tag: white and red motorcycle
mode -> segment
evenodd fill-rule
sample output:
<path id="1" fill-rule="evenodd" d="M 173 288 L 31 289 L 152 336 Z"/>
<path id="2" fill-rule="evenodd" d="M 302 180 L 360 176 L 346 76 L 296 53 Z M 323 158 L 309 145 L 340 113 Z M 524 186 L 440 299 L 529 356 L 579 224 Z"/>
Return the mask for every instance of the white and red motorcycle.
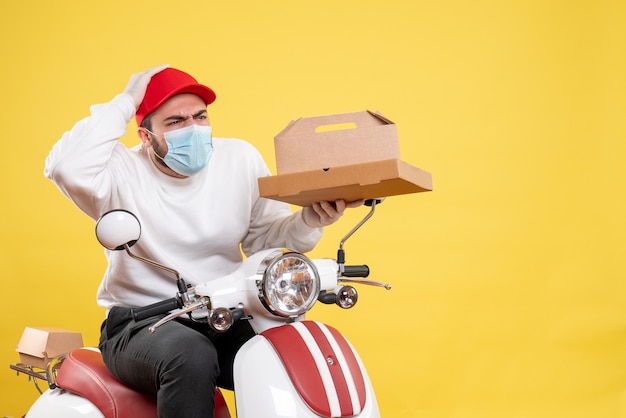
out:
<path id="1" fill-rule="evenodd" d="M 284 249 L 268 249 L 247 258 L 236 271 L 229 275 L 190 288 L 175 270 L 131 253 L 130 247 L 141 237 L 141 227 L 137 218 L 129 212 L 122 210 L 111 211 L 101 217 L 96 226 L 96 234 L 101 244 L 110 250 L 125 250 L 130 257 L 171 272 L 176 278 L 179 291 L 174 298 L 133 310 L 133 319 L 138 320 L 165 313 L 170 313 L 150 328 L 158 339 L 158 326 L 180 316 L 205 310 L 210 324 L 216 331 L 225 331 L 236 321 L 249 320 L 257 335 L 245 343 L 236 355 L 234 366 L 234 382 L 236 413 L 237 418 L 282 417 L 347 417 L 372 418 L 380 416 L 375 394 L 364 366 L 353 346 L 334 328 L 319 322 L 305 319 L 305 315 L 317 301 L 350 309 L 357 301 L 357 291 L 349 283 L 360 283 L 390 288 L 390 285 L 363 279 L 370 274 L 367 265 L 345 266 L 344 242 L 370 218 L 381 199 L 365 201 L 371 211 L 341 241 L 336 259 L 311 259 L 300 253 Z M 51 361 L 44 372 L 22 364 L 12 364 L 10 368 L 30 376 L 39 390 L 37 380 L 44 379 L 49 385 L 26 414 L 25 418 L 155 418 L 157 414 L 154 399 L 124 386 L 109 373 L 97 348 L 80 348 Z M 227 418 L 231 416 L 220 390 L 216 388 L 215 418 Z"/>

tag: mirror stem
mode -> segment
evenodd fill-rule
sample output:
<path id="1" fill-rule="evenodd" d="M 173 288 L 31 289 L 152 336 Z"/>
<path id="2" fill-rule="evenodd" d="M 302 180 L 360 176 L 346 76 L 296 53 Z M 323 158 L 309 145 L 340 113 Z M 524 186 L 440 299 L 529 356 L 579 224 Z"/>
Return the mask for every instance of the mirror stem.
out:
<path id="1" fill-rule="evenodd" d="M 148 259 L 138 256 L 134 254 L 130 251 L 130 247 L 128 244 L 124 244 L 124 248 L 130 257 L 138 260 L 171 273 L 175 276 L 177 280 L 180 280 L 180 276 L 178 272 L 175 270 L 167 267 Z"/>
<path id="2" fill-rule="evenodd" d="M 345 243 L 363 224 L 373 216 L 375 211 L 376 205 L 382 201 L 382 199 L 374 199 L 366 201 L 366 205 L 371 204 L 371 208 L 367 215 L 350 231 L 346 234 L 340 242 L 339 247 L 337 254 L 337 261 L 339 268 L 339 272 L 341 275 L 344 271 L 345 259 L 345 252 L 343 248 Z"/>

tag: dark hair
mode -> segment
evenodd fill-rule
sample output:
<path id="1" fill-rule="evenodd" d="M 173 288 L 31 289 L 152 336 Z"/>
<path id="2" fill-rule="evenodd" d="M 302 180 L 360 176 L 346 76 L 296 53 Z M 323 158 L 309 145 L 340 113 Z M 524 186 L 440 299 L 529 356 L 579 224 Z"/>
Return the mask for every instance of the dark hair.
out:
<path id="1" fill-rule="evenodd" d="M 152 131 L 151 114 L 148 114 L 143 120 L 140 126 L 141 127 L 146 129 L 150 131 Z"/>

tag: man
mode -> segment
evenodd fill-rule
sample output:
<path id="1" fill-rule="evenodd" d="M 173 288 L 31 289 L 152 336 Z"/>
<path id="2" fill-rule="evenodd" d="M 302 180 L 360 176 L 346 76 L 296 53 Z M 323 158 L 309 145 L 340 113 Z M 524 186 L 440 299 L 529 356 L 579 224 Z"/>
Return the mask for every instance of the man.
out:
<path id="1" fill-rule="evenodd" d="M 312 249 L 321 237 L 322 228 L 338 220 L 346 207 L 358 206 L 363 202 L 322 202 L 293 213 L 286 204 L 259 197 L 257 178 L 271 174 L 258 151 L 250 144 L 238 139 L 213 138 L 206 107 L 215 100 L 215 93 L 185 72 L 166 66 L 160 66 L 131 76 L 126 89 L 109 103 L 93 106 L 90 116 L 80 121 L 56 143 L 47 158 L 44 172 L 82 211 L 95 220 L 109 210 L 120 208 L 133 212 L 142 222 L 142 237 L 133 249 L 137 254 L 176 269 L 189 284 L 193 285 L 231 273 L 246 255 L 271 247 L 287 247 L 304 252 Z M 232 364 L 236 350 L 254 334 L 248 323 L 241 321 L 224 334 L 214 333 L 206 324 L 181 319 L 164 324 L 155 336 L 146 329 L 155 322 L 155 317 L 137 322 L 130 319 L 129 309 L 172 297 L 176 292 L 175 280 L 169 273 L 132 259 L 123 253 L 105 250 L 108 266 L 97 293 L 98 303 L 107 309 L 107 318 L 102 327 L 100 346 L 105 362 L 113 374 L 130 387 L 156 395 L 159 417 L 207 417 L 213 414 L 213 390 L 216 385 L 232 389 Z M 129 149 L 119 142 L 134 114 L 142 144 Z"/>

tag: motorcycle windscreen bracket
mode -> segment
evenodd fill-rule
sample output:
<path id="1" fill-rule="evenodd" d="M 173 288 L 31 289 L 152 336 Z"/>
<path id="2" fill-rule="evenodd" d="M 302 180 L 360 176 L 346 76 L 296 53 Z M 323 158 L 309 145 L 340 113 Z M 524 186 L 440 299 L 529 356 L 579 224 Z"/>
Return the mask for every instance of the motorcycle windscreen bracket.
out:
<path id="1" fill-rule="evenodd" d="M 308 407 L 322 417 L 350 417 L 358 414 L 363 410 L 366 400 L 366 388 L 364 372 L 351 345 L 336 329 L 318 322 L 305 320 L 284 326 L 269 329 L 261 333 L 273 346 L 281 360 L 294 386 Z"/>

